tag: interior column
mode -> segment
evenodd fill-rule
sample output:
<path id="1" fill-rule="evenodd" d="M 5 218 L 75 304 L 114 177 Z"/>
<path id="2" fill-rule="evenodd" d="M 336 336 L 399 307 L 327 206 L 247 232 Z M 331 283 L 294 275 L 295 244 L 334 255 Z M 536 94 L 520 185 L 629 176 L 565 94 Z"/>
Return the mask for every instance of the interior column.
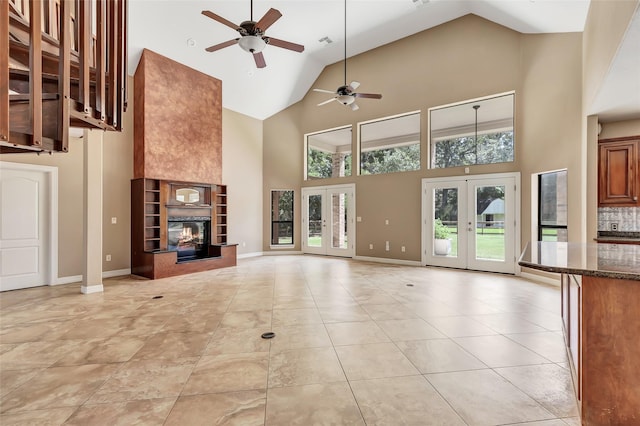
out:
<path id="1" fill-rule="evenodd" d="M 103 291 L 102 276 L 102 237 L 103 193 L 102 189 L 103 151 L 103 138 L 104 132 L 100 130 L 85 130 L 84 143 L 83 173 L 84 187 L 83 208 L 84 212 L 83 245 L 84 250 L 83 271 L 83 280 L 81 288 L 81 293 L 88 294 Z"/>

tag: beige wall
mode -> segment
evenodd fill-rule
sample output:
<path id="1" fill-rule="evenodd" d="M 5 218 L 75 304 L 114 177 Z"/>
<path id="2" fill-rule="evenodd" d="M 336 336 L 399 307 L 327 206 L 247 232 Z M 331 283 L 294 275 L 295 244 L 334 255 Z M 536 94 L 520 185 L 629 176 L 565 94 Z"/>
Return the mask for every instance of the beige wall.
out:
<path id="1" fill-rule="evenodd" d="M 516 90 L 516 162 L 470 167 L 470 174 L 522 171 L 522 244 L 530 239 L 530 173 L 563 168 L 570 169 L 571 189 L 579 186 L 579 161 L 574 154 L 580 146 L 581 81 L 581 41 L 581 34 L 523 35 L 475 16 L 469 15 L 349 59 L 347 80 L 355 79 L 362 83 L 360 91 L 384 93 L 382 101 L 359 100 L 360 110 L 354 112 L 335 104 L 316 107 L 325 97 L 312 91 L 299 103 L 266 120 L 264 128 L 264 191 L 286 185 L 296 190 L 296 200 L 300 199 L 300 186 L 356 182 L 356 214 L 363 219 L 357 226 L 356 255 L 418 261 L 421 257 L 421 200 L 420 187 L 422 178 L 463 175 L 463 168 L 428 170 L 423 163 L 422 171 L 372 176 L 358 176 L 303 183 L 303 134 L 348 124 L 369 120 L 415 110 L 422 110 L 422 157 L 426 160 L 426 117 L 428 108 L 459 101 Z M 314 88 L 333 89 L 343 83 L 341 62 L 325 68 L 314 84 Z M 574 228 L 581 212 L 572 210 L 569 227 Z M 264 248 L 268 250 L 268 219 L 265 219 Z M 300 227 L 295 230 L 295 249 L 300 250 Z M 387 239 L 392 247 L 390 253 L 383 250 Z M 384 226 L 384 219 L 389 219 L 390 225 Z M 299 205 L 295 215 L 299 222 Z M 399 252 L 404 244 L 406 253 Z M 265 198 L 265 210 L 269 200 Z"/>
<path id="2" fill-rule="evenodd" d="M 223 155 L 224 159 L 223 182 L 228 185 L 229 197 L 229 242 L 239 242 L 238 254 L 261 251 L 262 225 L 262 122 L 227 110 L 223 110 Z M 130 181 L 133 175 L 133 78 L 129 76 L 129 105 L 124 117 L 123 132 L 105 132 L 103 146 L 103 271 L 120 271 L 130 269 Z M 84 138 L 71 138 L 69 152 L 65 154 L 14 154 L 2 155 L 1 161 L 46 165 L 58 167 L 59 181 L 58 189 L 59 199 L 58 225 L 59 229 L 58 260 L 58 276 L 63 279 L 83 275 L 83 151 Z M 111 253 L 112 262 L 105 262 L 104 257 Z M 112 216 L 117 218 L 117 224 L 110 223 Z"/>
<path id="3" fill-rule="evenodd" d="M 263 167 L 262 154 L 263 150 L 262 143 L 263 135 L 262 121 L 223 108 L 222 117 L 222 159 L 223 163 L 222 180 L 227 186 L 228 192 L 228 243 L 238 243 L 237 252 L 239 256 L 253 254 L 262 252 L 263 217 L 262 202 L 262 181 Z"/>

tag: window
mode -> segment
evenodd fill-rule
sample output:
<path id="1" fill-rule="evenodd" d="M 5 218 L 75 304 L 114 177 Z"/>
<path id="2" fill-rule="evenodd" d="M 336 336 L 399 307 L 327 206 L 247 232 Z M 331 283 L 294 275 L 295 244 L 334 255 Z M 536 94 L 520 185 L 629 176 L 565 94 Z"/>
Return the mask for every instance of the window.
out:
<path id="1" fill-rule="evenodd" d="M 567 223 L 567 170 L 563 170 L 553 172 L 538 174 L 538 241 L 552 241 L 565 242 L 568 240 Z"/>
<path id="2" fill-rule="evenodd" d="M 306 179 L 321 179 L 337 177 L 351 176 L 352 153 L 351 149 L 352 139 L 352 128 L 350 126 L 337 129 L 324 131 L 312 134 L 306 136 Z"/>
<path id="3" fill-rule="evenodd" d="M 360 175 L 367 175 L 409 171 L 420 170 L 420 111 L 360 124 L 359 129 Z"/>
<path id="4" fill-rule="evenodd" d="M 461 166 L 510 162 L 514 161 L 514 99 L 515 95 L 513 93 L 484 99 L 460 103 L 454 105 L 430 109 L 430 126 L 431 168 L 438 168 L 457 167 Z"/>
<path id="5" fill-rule="evenodd" d="M 293 190 L 271 190 L 271 245 L 293 245 L 293 223 L 294 201 Z"/>

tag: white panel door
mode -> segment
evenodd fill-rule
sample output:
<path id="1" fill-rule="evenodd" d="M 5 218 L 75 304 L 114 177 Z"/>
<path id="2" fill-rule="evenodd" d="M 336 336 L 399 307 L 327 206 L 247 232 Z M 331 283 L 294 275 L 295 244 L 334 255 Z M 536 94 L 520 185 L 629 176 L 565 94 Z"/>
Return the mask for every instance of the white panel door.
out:
<path id="1" fill-rule="evenodd" d="M 40 286 L 48 284 L 49 276 L 49 263 L 50 259 L 49 246 L 50 242 L 46 230 L 49 212 L 49 195 L 48 174 L 42 171 L 34 170 L 23 170 L 3 168 L 0 175 L 0 291 Z"/>
<path id="2" fill-rule="evenodd" d="M 303 211 L 303 223 L 302 248 L 304 253 L 349 257 L 353 257 L 355 244 L 354 214 L 355 208 L 355 191 L 353 186 L 331 186 L 319 188 L 303 188 L 302 193 Z"/>

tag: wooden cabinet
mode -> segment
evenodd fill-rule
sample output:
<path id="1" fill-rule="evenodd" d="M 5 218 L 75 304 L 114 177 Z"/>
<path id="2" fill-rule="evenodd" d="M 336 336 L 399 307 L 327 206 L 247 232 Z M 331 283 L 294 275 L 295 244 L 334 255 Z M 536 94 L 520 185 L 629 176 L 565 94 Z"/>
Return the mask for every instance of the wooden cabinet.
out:
<path id="1" fill-rule="evenodd" d="M 640 136 L 633 137 L 599 140 L 599 206 L 639 206 L 640 180 Z"/>
<path id="2" fill-rule="evenodd" d="M 578 401 L 582 424 L 586 426 L 598 425 L 637 425 L 640 418 L 640 393 L 637 388 L 640 381 L 640 370 L 638 366 L 638 355 L 640 351 L 640 318 L 638 311 L 640 304 L 640 282 L 622 279 L 562 274 L 562 316 L 571 372 Z"/>

